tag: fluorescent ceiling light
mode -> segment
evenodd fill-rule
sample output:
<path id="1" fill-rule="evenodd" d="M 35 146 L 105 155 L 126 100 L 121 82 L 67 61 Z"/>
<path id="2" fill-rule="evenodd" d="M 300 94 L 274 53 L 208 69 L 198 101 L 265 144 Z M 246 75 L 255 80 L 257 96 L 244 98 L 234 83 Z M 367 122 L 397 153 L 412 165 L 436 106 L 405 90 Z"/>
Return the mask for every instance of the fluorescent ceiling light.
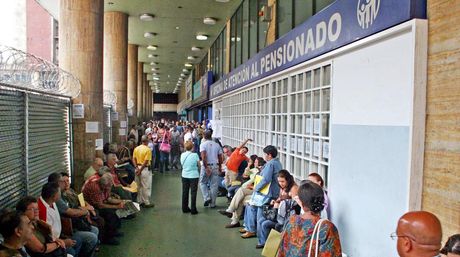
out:
<path id="1" fill-rule="evenodd" d="M 197 58 L 194 56 L 188 56 L 187 59 L 190 60 L 194 60 Z"/>
<path id="2" fill-rule="evenodd" d="M 216 2 L 218 2 L 225 3 L 230 1 L 228 0 L 216 0 Z"/>
<path id="3" fill-rule="evenodd" d="M 156 62 L 152 62 L 149 64 L 153 66 L 154 65 L 158 65 L 160 63 Z"/>
<path id="4" fill-rule="evenodd" d="M 193 64 L 189 63 L 185 63 L 185 67 L 193 67 Z"/>
<path id="5" fill-rule="evenodd" d="M 198 34 L 197 36 L 196 34 L 196 39 L 202 41 L 209 39 L 208 38 L 208 36 L 203 34 Z"/>
<path id="6" fill-rule="evenodd" d="M 154 15 L 145 13 L 145 14 L 140 15 L 139 18 L 142 21 L 152 21 L 154 19 Z"/>
<path id="7" fill-rule="evenodd" d="M 161 79 L 158 77 L 155 77 L 152 79 L 157 81 Z"/>
<path id="8" fill-rule="evenodd" d="M 217 20 L 214 18 L 210 17 L 206 17 L 203 19 L 203 23 L 207 25 L 215 25 Z"/>
<path id="9" fill-rule="evenodd" d="M 145 32 L 144 35 L 145 38 L 154 38 L 152 37 L 156 36 L 156 33 L 150 32 Z"/>
<path id="10" fill-rule="evenodd" d="M 238 42 L 242 39 L 240 37 L 236 37 L 236 41 Z M 231 37 L 231 41 L 234 42 L 235 42 L 235 37 Z"/>
<path id="11" fill-rule="evenodd" d="M 147 48 L 149 50 L 157 50 L 158 46 L 154 45 L 148 45 Z"/>
<path id="12" fill-rule="evenodd" d="M 191 50 L 195 52 L 201 51 L 203 49 L 200 47 L 193 46 L 192 48 L 191 46 Z"/>
<path id="13" fill-rule="evenodd" d="M 154 71 L 158 71 L 160 69 L 155 67 L 150 70 Z"/>
<path id="14" fill-rule="evenodd" d="M 154 54 L 150 54 L 149 53 L 148 58 L 155 58 L 159 56 L 155 54 Z"/>
<path id="15" fill-rule="evenodd" d="M 188 73 L 190 71 L 187 69 L 183 69 L 183 71 L 182 69 L 183 73 Z"/>

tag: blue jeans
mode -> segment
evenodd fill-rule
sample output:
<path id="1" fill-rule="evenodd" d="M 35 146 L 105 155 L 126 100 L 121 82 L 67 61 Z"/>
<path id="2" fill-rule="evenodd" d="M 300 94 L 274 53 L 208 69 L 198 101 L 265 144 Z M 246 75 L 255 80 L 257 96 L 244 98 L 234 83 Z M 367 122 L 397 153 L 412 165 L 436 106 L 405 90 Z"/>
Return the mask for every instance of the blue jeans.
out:
<path id="1" fill-rule="evenodd" d="M 169 154 L 168 152 L 159 151 L 160 154 L 159 165 L 160 172 L 163 172 L 164 170 L 168 170 Z"/>
<path id="2" fill-rule="evenodd" d="M 74 234 L 73 235 L 71 239 L 76 241 L 75 245 L 72 247 L 67 247 L 66 249 L 66 253 L 71 255 L 75 257 L 78 257 L 81 249 L 82 247 L 82 239 Z"/>
<path id="3" fill-rule="evenodd" d="M 212 171 L 209 177 L 208 175 L 207 177 L 204 166 L 201 167 L 200 176 L 200 188 L 203 196 L 203 200 L 205 201 L 210 200 L 211 202 L 210 207 L 214 207 L 216 206 L 216 202 L 218 191 L 218 187 L 220 179 L 219 175 L 219 167 L 216 165 L 212 165 L 208 166 L 210 167 Z M 208 187 L 209 184 L 209 189 Z"/>
<path id="4" fill-rule="evenodd" d="M 259 225 L 259 220 L 263 220 L 263 212 L 261 207 L 254 206 L 250 205 L 247 205 L 245 209 L 244 224 L 245 222 L 245 230 L 254 233 L 256 233 L 261 225 Z"/>
<path id="5" fill-rule="evenodd" d="M 260 227 L 258 227 L 257 232 L 258 244 L 261 245 L 265 245 L 265 243 L 271 230 L 271 229 L 275 228 L 276 223 L 275 222 L 271 220 L 266 220 L 262 215 L 262 219 L 259 221 L 258 219 L 258 226 L 260 223 Z"/>
<path id="6" fill-rule="evenodd" d="M 78 238 L 81 243 L 81 247 L 80 251 L 79 256 L 85 257 L 85 256 L 89 257 L 93 255 L 95 249 L 98 243 L 98 237 L 99 231 L 97 227 L 93 226 L 91 226 L 91 231 L 75 231 L 72 238 L 75 240 L 74 238 Z"/>

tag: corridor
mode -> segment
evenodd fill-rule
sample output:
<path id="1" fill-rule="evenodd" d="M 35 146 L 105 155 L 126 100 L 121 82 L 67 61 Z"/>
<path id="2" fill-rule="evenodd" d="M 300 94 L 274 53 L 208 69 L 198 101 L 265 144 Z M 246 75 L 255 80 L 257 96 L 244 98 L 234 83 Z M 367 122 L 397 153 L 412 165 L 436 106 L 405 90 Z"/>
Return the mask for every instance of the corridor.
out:
<path id="1" fill-rule="evenodd" d="M 154 173 L 152 187 L 152 197 L 156 208 L 148 209 L 142 209 L 135 219 L 125 220 L 122 224 L 122 230 L 125 236 L 120 239 L 121 244 L 117 246 L 110 246 L 102 245 L 98 255 L 115 257 L 136 256 L 163 257 L 167 256 L 176 257 L 204 257 L 208 256 L 229 257 L 243 257 L 260 256 L 261 250 L 254 249 L 257 242 L 257 238 L 247 239 L 241 239 L 238 229 L 225 229 L 224 226 L 229 220 L 216 211 L 226 206 L 226 198 L 218 197 L 217 208 L 213 209 L 204 208 L 200 190 L 197 197 L 198 215 L 183 214 L 181 210 L 181 183 L 179 170 L 168 174 Z"/>

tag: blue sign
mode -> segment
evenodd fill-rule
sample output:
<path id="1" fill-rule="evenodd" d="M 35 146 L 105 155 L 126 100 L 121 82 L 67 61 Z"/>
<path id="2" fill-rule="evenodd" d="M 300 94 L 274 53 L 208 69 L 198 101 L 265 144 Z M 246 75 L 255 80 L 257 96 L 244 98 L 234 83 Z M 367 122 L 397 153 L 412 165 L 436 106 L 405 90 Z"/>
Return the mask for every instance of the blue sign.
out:
<path id="1" fill-rule="evenodd" d="M 200 97 L 201 97 L 202 94 L 201 89 L 201 80 L 198 80 L 193 86 L 192 100 L 194 100 Z"/>
<path id="2" fill-rule="evenodd" d="M 426 0 L 338 0 L 283 36 L 228 74 L 211 86 L 209 98 L 213 99 L 225 93 L 241 87 L 265 77 L 316 57 L 401 23 L 414 18 L 426 18 Z"/>

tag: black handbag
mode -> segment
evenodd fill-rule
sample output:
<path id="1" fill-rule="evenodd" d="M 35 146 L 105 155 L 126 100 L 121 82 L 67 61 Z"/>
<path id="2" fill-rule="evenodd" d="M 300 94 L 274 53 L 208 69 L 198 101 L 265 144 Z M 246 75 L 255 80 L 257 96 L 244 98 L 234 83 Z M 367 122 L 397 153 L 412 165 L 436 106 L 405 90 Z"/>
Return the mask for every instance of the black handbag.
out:
<path id="1" fill-rule="evenodd" d="M 263 215 L 265 219 L 270 220 L 276 222 L 277 214 L 278 210 L 271 205 L 263 205 L 262 207 Z"/>

